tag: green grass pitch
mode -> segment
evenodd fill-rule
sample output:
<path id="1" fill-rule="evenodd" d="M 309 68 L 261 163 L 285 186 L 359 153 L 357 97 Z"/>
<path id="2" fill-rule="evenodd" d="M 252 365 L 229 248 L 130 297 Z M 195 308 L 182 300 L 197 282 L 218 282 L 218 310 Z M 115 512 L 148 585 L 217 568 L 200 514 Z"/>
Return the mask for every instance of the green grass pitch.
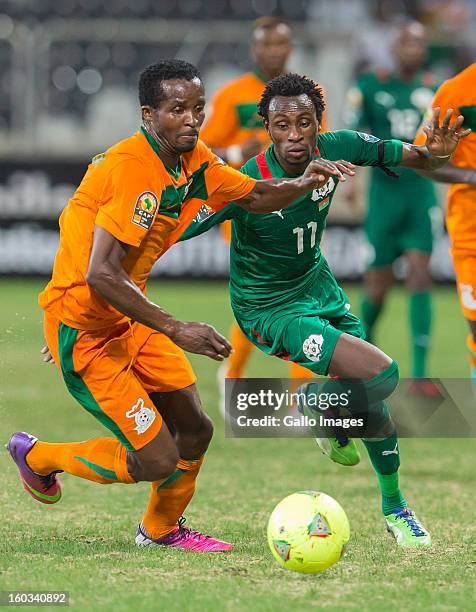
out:
<path id="1" fill-rule="evenodd" d="M 68 590 L 73 608 L 80 610 L 161 610 L 174 611 L 255 610 L 260 611 L 326 609 L 335 610 L 469 610 L 475 598 L 474 513 L 474 440 L 402 440 L 402 491 L 434 537 L 434 546 L 430 550 L 403 552 L 385 532 L 379 506 L 377 484 L 366 455 L 356 468 L 336 466 L 319 453 L 312 440 L 250 440 L 226 439 L 217 412 L 216 363 L 205 358 L 192 356 L 205 409 L 215 418 L 215 435 L 199 481 L 198 491 L 187 512 L 189 525 L 237 543 L 231 555 L 197 555 L 175 551 L 139 550 L 134 547 L 134 531 L 148 497 L 148 484 L 102 486 L 66 475 L 62 477 L 64 497 L 55 507 L 41 506 L 22 490 L 13 464 L 2 447 L 0 454 L 1 481 L 0 590 Z M 54 367 L 42 363 L 38 351 L 42 343 L 41 312 L 35 303 L 40 281 L 1 281 L 0 402 L 1 441 L 6 442 L 12 431 L 24 429 L 48 441 L 71 441 L 109 434 L 68 395 Z M 284 571 L 275 564 L 266 546 L 265 527 L 269 513 L 281 498 L 298 489 L 319 489 L 337 498 L 348 514 L 352 530 L 349 550 L 341 561 L 322 575 L 304 576 Z M 231 316 L 225 283 L 152 283 L 149 295 L 180 318 L 208 321 L 227 334 Z M 435 332 L 429 372 L 431 376 L 466 377 L 465 328 L 452 287 L 435 290 Z M 410 374 L 405 293 L 395 290 L 379 329 L 380 345 L 399 362 L 403 376 Z M 248 370 L 251 376 L 287 376 L 286 364 L 255 352 Z M 350 297 L 358 304 L 358 287 L 349 287 Z"/>

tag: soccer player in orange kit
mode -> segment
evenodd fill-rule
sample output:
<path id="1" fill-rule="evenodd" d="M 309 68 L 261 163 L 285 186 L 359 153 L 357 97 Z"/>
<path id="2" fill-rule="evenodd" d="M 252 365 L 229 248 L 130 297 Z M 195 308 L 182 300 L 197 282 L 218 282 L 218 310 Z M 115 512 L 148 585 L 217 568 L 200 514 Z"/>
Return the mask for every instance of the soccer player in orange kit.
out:
<path id="1" fill-rule="evenodd" d="M 451 252 L 455 269 L 458 292 L 463 313 L 468 322 L 470 330 L 467 340 L 471 372 L 471 376 L 476 385 L 476 63 L 473 63 L 454 77 L 444 82 L 437 91 L 432 103 L 432 108 L 440 107 L 443 113 L 449 108 L 454 109 L 453 118 L 460 114 L 464 116 L 463 128 L 471 128 L 472 133 L 460 142 L 454 153 L 450 163 L 427 175 L 438 181 L 452 184 L 449 190 L 446 223 L 451 242 Z M 420 145 L 426 138 L 421 130 L 414 141 Z M 431 118 L 431 108 L 426 116 Z"/>
<path id="2" fill-rule="evenodd" d="M 270 144 L 269 137 L 258 114 L 258 103 L 269 80 L 286 72 L 286 65 L 292 49 L 292 35 L 290 26 L 281 18 L 266 16 L 255 21 L 252 28 L 252 39 L 250 51 L 254 62 L 254 69 L 226 84 L 216 93 L 211 102 L 211 108 L 200 136 L 214 152 L 235 168 L 239 168 L 249 159 L 253 157 Z M 218 373 L 220 389 L 224 398 L 223 375 L 228 378 L 240 378 L 254 347 L 234 321 L 230 333 L 230 339 L 234 350 L 228 361 Z M 309 378 L 313 376 L 311 372 L 297 364 L 290 363 L 290 375 L 295 378 Z M 231 231 L 231 221 L 225 221 L 221 228 L 224 239 L 230 243 Z M 220 406 L 223 413 L 223 401 Z"/>
<path id="3" fill-rule="evenodd" d="M 212 435 L 213 425 L 202 409 L 195 383 L 195 376 L 183 350 L 204 355 L 220 361 L 230 354 L 231 346 L 224 337 L 208 324 L 180 321 L 146 297 L 146 283 L 153 264 L 179 238 L 205 201 L 213 209 L 225 200 L 235 200 L 249 212 L 262 213 L 278 210 L 323 184 L 333 175 L 343 181 L 343 173 L 352 174 L 328 160 L 311 161 L 302 177 L 257 182 L 223 163 L 197 138 L 204 118 L 205 96 L 200 74 L 194 66 L 181 60 L 166 60 L 145 69 L 139 79 L 139 94 L 143 123 L 140 131 L 95 157 L 60 218 L 60 243 L 51 280 L 38 299 L 45 312 L 44 329 L 48 347 L 72 396 L 115 435 L 81 442 L 50 444 L 22 431 L 12 435 L 7 447 L 18 468 L 24 487 L 34 499 L 47 504 L 57 503 L 62 495 L 57 472 L 64 472 L 102 484 L 152 482 L 148 506 L 135 537 L 139 546 L 158 545 L 204 552 L 229 550 L 233 545 L 184 527 L 182 514 L 194 494 L 196 478 Z"/>

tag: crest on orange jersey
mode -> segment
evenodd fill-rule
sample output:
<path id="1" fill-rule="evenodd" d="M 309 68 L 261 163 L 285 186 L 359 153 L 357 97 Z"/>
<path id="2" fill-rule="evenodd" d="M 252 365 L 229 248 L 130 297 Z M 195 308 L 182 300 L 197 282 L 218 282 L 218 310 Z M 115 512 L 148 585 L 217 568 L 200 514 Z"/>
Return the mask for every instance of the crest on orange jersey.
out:
<path id="1" fill-rule="evenodd" d="M 145 191 L 139 195 L 136 202 L 132 218 L 132 222 L 146 229 L 150 229 L 155 218 L 158 208 L 158 198 L 153 192 Z"/>

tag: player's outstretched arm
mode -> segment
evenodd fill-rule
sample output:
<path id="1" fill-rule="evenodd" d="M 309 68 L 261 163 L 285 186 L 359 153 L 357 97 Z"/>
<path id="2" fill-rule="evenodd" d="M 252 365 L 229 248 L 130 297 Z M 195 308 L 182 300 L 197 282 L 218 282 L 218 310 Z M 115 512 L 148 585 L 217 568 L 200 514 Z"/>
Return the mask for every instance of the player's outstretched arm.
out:
<path id="1" fill-rule="evenodd" d="M 228 341 L 211 326 L 205 323 L 185 322 L 177 319 L 147 298 L 125 272 L 122 263 L 127 254 L 129 247 L 120 241 L 100 226 L 95 225 L 94 238 L 86 279 L 87 283 L 104 299 L 120 312 L 134 320 L 169 336 L 173 341 L 185 351 L 205 355 L 219 361 L 229 356 L 232 348 Z"/>
<path id="2" fill-rule="evenodd" d="M 436 107 L 433 111 L 432 121 L 421 129 L 426 135 L 426 142 L 424 146 L 418 146 L 404 143 L 402 158 L 400 165 L 403 166 L 426 171 L 433 171 L 445 165 L 449 160 L 461 139 L 467 136 L 471 133 L 470 129 L 462 130 L 462 126 L 464 118 L 461 114 L 452 124 L 450 123 L 453 112 L 453 109 L 448 109 L 440 126 L 440 108 Z"/>
<path id="3" fill-rule="evenodd" d="M 431 172 L 420 170 L 417 172 L 420 174 L 435 181 L 449 184 L 462 183 L 476 185 L 476 169 L 467 167 L 459 167 L 447 162 L 445 165 Z"/>
<path id="4" fill-rule="evenodd" d="M 309 163 L 303 175 L 292 179 L 273 179 L 258 181 L 253 190 L 246 196 L 234 202 L 252 213 L 269 213 L 286 207 L 307 193 L 324 186 L 332 175 L 340 181 L 346 181 L 346 176 L 353 176 L 355 173 L 353 164 L 341 160 L 334 162 L 321 158 Z"/>

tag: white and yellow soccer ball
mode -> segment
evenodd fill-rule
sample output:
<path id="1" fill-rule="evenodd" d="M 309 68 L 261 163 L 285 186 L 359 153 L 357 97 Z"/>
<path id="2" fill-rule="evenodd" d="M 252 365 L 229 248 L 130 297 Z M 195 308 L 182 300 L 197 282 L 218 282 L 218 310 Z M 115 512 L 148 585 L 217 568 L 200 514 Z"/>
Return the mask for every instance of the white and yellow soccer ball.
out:
<path id="1" fill-rule="evenodd" d="M 350 536 L 350 528 L 346 513 L 338 502 L 327 494 L 314 491 L 300 491 L 286 497 L 276 506 L 271 515 L 268 523 L 267 532 L 268 542 L 272 553 L 278 564 L 287 569 L 298 572 L 311 574 L 321 572 L 329 568 L 340 559 Z"/>

